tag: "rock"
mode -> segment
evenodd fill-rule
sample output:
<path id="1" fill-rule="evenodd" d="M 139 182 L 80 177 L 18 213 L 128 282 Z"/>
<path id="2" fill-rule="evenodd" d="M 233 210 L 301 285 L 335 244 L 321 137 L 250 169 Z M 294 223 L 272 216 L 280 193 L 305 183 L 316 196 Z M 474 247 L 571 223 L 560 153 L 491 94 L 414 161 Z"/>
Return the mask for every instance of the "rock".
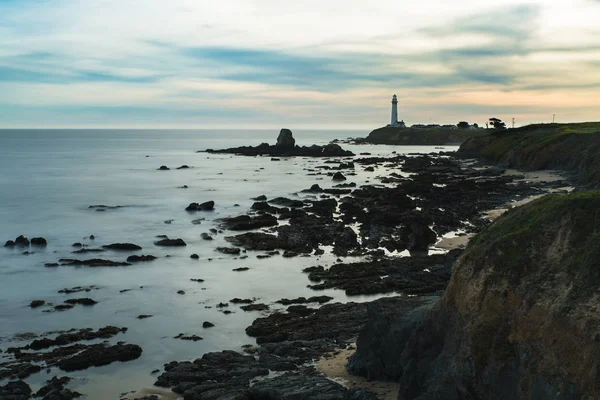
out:
<path id="1" fill-rule="evenodd" d="M 286 400 L 284 399 L 303 400 L 377 400 L 377 398 L 373 393 L 360 389 L 348 389 L 341 385 L 323 376 L 291 375 L 284 375 L 269 379 L 264 379 L 256 382 L 249 390 L 249 397 L 252 399 Z"/>
<path id="2" fill-rule="evenodd" d="M 81 341 L 88 341 L 98 339 L 108 339 L 120 333 L 126 332 L 128 328 L 122 328 L 111 326 L 106 326 L 95 331 L 90 328 L 82 329 L 78 331 L 61 334 L 54 339 L 45 338 L 33 341 L 26 347 L 27 349 L 38 350 L 46 349 L 55 346 L 65 346 L 69 344 Z"/>
<path id="3" fill-rule="evenodd" d="M 252 200 L 259 201 L 266 201 L 267 199 L 268 198 L 264 195 L 260 195 L 260 196 L 253 198 L 252 199 Z"/>
<path id="4" fill-rule="evenodd" d="M 58 293 L 67 294 L 77 293 L 82 292 L 89 292 L 93 290 L 97 290 L 99 288 L 95 286 L 97 285 L 92 285 L 88 286 L 78 286 L 71 288 L 67 288 L 59 290 Z"/>
<path id="5" fill-rule="evenodd" d="M 259 250 L 268 251 L 276 249 L 288 247 L 285 243 L 281 242 L 277 236 L 259 232 L 251 232 L 234 236 L 225 237 L 225 240 L 235 246 L 239 246 L 244 248 L 247 250 Z"/>
<path id="6" fill-rule="evenodd" d="M 322 193 L 323 191 L 323 190 L 318 184 L 314 184 L 308 189 L 302 190 L 302 192 L 311 193 Z"/>
<path id="7" fill-rule="evenodd" d="M 309 298 L 301 297 L 294 299 L 288 299 L 284 298 L 275 302 L 283 305 L 302 304 L 311 303 L 315 303 L 323 304 L 333 300 L 333 297 L 327 296 L 314 296 Z"/>
<path id="8" fill-rule="evenodd" d="M 57 263 L 45 263 L 44 266 L 50 268 L 57 267 L 60 265 Z"/>
<path id="9" fill-rule="evenodd" d="M 74 305 L 70 304 L 62 304 L 54 306 L 54 310 L 57 311 L 65 311 L 74 308 Z"/>
<path id="10" fill-rule="evenodd" d="M 205 232 L 200 235 L 203 240 L 213 240 L 213 237 L 209 234 Z"/>
<path id="11" fill-rule="evenodd" d="M 16 381 L 10 382 L 3 386 L 0 386 L 0 398 L 4 400 L 28 400 L 32 392 L 31 388 L 30 388 L 23 380 Z"/>
<path id="12" fill-rule="evenodd" d="M 251 217 L 247 215 L 242 215 L 237 217 L 229 218 L 225 218 L 221 220 L 221 228 L 227 229 L 235 231 L 252 230 L 264 227 L 276 226 L 278 223 L 277 218 L 268 214 L 258 215 L 260 216 Z"/>
<path id="13" fill-rule="evenodd" d="M 109 260 L 99 259 L 78 260 L 76 259 L 60 259 L 59 261 L 60 265 L 65 266 L 78 266 L 101 267 L 107 267 L 128 266 L 132 264 L 125 262 L 117 262 Z"/>
<path id="14" fill-rule="evenodd" d="M 145 319 L 153 317 L 153 315 L 150 315 L 142 314 L 135 317 L 138 319 Z"/>
<path id="15" fill-rule="evenodd" d="M 203 338 L 196 335 L 186 335 L 182 333 L 181 333 L 173 338 L 187 341 L 194 341 L 194 342 L 198 341 L 203 340 Z"/>
<path id="16" fill-rule="evenodd" d="M 12 247 L 16 246 L 15 242 L 11 240 L 9 240 L 5 243 L 4 247 Z"/>
<path id="17" fill-rule="evenodd" d="M 113 243 L 115 244 L 105 245 L 101 247 L 103 248 L 113 250 L 131 251 L 135 251 L 140 250 L 143 248 L 139 246 L 131 243 Z"/>
<path id="18" fill-rule="evenodd" d="M 158 246 L 173 247 L 180 247 L 187 246 L 187 245 L 183 239 L 179 238 L 177 239 L 164 239 L 154 242 L 154 244 Z"/>
<path id="19" fill-rule="evenodd" d="M 183 165 L 177 168 L 179 170 L 183 169 L 187 169 L 191 168 L 187 165 Z"/>
<path id="20" fill-rule="evenodd" d="M 104 249 L 88 248 L 82 248 L 78 250 L 71 252 L 74 254 L 78 254 L 95 253 L 102 252 L 106 251 Z"/>
<path id="21" fill-rule="evenodd" d="M 207 202 L 201 203 L 191 203 L 187 208 L 186 206 L 186 211 L 190 212 L 197 211 L 210 211 L 214 210 L 215 201 L 207 201 Z"/>
<path id="22" fill-rule="evenodd" d="M 145 262 L 152 261 L 156 259 L 156 257 L 152 255 L 132 255 L 127 258 L 127 262 L 131 262 L 129 263 L 136 262 Z"/>
<path id="23" fill-rule="evenodd" d="M 81 248 L 83 246 L 82 243 L 76 242 L 77 243 L 73 243 L 72 247 Z"/>
<path id="24" fill-rule="evenodd" d="M 201 283 L 204 282 L 204 279 L 199 279 L 191 278 L 190 281 Z"/>
<path id="25" fill-rule="evenodd" d="M 230 300 L 230 302 L 234 304 L 250 304 L 254 302 L 256 300 L 250 299 L 246 299 L 235 298 Z"/>
<path id="26" fill-rule="evenodd" d="M 270 200 L 269 203 L 280 205 L 286 207 L 295 208 L 304 206 L 303 202 L 299 200 L 294 200 L 287 198 L 281 197 L 277 197 L 277 198 Z"/>
<path id="27" fill-rule="evenodd" d="M 181 290 L 177 291 L 177 294 L 181 295 L 185 295 L 186 293 L 184 292 L 186 291 Z"/>
<path id="28" fill-rule="evenodd" d="M 67 377 L 63 377 L 59 378 L 55 376 L 51 380 L 47 381 L 45 386 L 44 386 L 35 393 L 34 397 L 43 397 L 43 400 L 70 400 L 84 396 L 80 393 L 74 392 L 64 386 L 70 382 L 71 378 Z"/>
<path id="29" fill-rule="evenodd" d="M 36 237 L 38 238 L 32 238 L 31 241 L 31 245 L 34 246 L 38 246 L 43 247 L 47 246 L 47 242 L 45 238 L 41 237 Z"/>
<path id="30" fill-rule="evenodd" d="M 91 306 L 97 304 L 97 302 L 90 298 L 76 298 L 74 299 L 69 299 L 65 300 L 65 303 L 73 305 L 78 304 L 86 306 Z"/>
<path id="31" fill-rule="evenodd" d="M 204 321 L 202 326 L 206 329 L 206 328 L 210 328 L 215 326 L 214 324 L 208 321 Z"/>
<path id="32" fill-rule="evenodd" d="M 30 241 L 25 236 L 21 235 L 20 236 L 16 238 L 14 242 L 16 246 L 25 247 L 29 246 L 30 245 Z"/>
<path id="33" fill-rule="evenodd" d="M 232 255 L 236 255 L 240 254 L 241 250 L 240 248 L 232 247 L 217 247 L 216 250 L 224 254 Z"/>
<path id="34" fill-rule="evenodd" d="M 289 149 L 293 149 L 295 145 L 295 140 L 293 137 L 292 132 L 288 129 L 283 129 L 282 128 L 277 139 L 276 147 L 283 150 Z"/>
<path id="35" fill-rule="evenodd" d="M 168 167 L 163 165 L 164 166 L 161 166 L 158 170 L 164 171 L 169 170 L 171 169 L 169 168 Z"/>
<path id="36" fill-rule="evenodd" d="M 89 238 L 91 240 L 95 240 L 95 236 L 94 235 L 90 235 Z"/>
<path id="37" fill-rule="evenodd" d="M 246 305 L 239 307 L 244 311 L 264 311 L 269 310 L 269 306 L 265 304 L 261 303 L 256 303 L 258 304 L 252 304 Z"/>
<path id="38" fill-rule="evenodd" d="M 337 181 L 345 181 L 347 178 L 340 172 L 336 172 L 333 176 L 332 180 Z"/>
<path id="39" fill-rule="evenodd" d="M 118 361 L 123 362 L 133 360 L 139 358 L 142 353 L 142 347 L 131 344 L 119 344 L 111 346 L 105 346 L 101 344 L 88 346 L 84 351 L 69 358 L 60 360 L 57 365 L 62 371 L 73 371 L 86 369 L 92 366 L 103 366 Z"/>
<path id="40" fill-rule="evenodd" d="M 238 272 L 242 272 L 247 271 L 251 268 L 245 267 L 238 267 L 240 268 L 236 268 L 231 271 L 233 271 Z"/>
<path id="41" fill-rule="evenodd" d="M 41 306 L 45 305 L 45 301 L 43 300 L 34 300 L 30 303 L 30 307 L 33 308 L 37 308 Z"/>

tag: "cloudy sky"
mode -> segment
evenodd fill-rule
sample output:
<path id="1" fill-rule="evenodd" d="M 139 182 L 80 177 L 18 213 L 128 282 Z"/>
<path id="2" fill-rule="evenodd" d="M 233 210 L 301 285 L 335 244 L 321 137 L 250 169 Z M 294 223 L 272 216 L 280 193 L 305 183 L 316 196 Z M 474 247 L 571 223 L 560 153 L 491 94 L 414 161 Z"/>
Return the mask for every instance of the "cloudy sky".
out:
<path id="1" fill-rule="evenodd" d="M 273 0 L 0 0 L 0 127 L 128 127 L 235 128 L 239 127 L 372 128 L 389 123 L 391 95 L 399 95 L 399 116 L 409 123 L 455 123 L 461 120 L 483 123 L 493 116 L 521 125 L 533 122 L 565 121 L 600 120 L 600 0 L 499 0 L 410 1 L 320 0 L 285 1 Z"/>

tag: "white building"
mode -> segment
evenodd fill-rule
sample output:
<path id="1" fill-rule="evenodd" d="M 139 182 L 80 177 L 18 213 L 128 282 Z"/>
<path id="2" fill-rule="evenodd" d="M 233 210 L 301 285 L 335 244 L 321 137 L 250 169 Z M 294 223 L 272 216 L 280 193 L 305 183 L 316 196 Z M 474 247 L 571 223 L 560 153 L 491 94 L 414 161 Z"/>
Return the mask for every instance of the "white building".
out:
<path id="1" fill-rule="evenodd" d="M 400 127 L 404 129 L 405 125 L 404 121 L 398 121 L 398 115 L 397 106 L 398 102 L 397 97 L 394 93 L 392 100 L 392 104 L 391 123 L 386 126 L 391 127 Z"/>

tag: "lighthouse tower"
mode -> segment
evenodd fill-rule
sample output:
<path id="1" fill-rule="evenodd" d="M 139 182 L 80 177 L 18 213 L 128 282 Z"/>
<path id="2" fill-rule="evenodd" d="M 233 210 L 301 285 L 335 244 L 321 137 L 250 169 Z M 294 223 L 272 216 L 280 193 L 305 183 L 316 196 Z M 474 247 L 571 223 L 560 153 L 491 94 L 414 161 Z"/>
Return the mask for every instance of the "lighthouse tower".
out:
<path id="1" fill-rule="evenodd" d="M 398 115 L 397 106 L 398 102 L 397 97 L 394 93 L 392 100 L 392 106 L 391 121 L 391 125 L 394 126 L 398 124 Z"/>

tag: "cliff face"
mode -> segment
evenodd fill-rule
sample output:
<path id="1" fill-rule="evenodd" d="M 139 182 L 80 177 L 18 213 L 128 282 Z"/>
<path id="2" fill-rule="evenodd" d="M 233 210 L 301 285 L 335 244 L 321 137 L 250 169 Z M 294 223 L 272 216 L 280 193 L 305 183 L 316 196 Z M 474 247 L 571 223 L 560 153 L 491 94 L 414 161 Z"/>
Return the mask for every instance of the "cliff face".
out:
<path id="1" fill-rule="evenodd" d="M 400 399 L 563 399 L 600 398 L 600 191 L 572 195 L 550 195 L 524 206 L 512 210 L 474 238 L 455 266 L 453 275 L 444 295 L 410 336 L 397 360 L 396 369 L 402 369 Z"/>
<path id="2" fill-rule="evenodd" d="M 471 137 L 484 135 L 487 131 L 483 130 L 477 130 L 457 129 L 453 130 L 447 129 L 422 129 L 406 128 L 382 127 L 371 132 L 363 141 L 367 143 L 378 144 L 405 145 L 459 145 Z"/>
<path id="3" fill-rule="evenodd" d="M 572 171 L 581 184 L 600 185 L 600 123 L 583 123 L 581 124 L 560 124 L 532 125 L 521 128 L 504 131 L 489 135 L 469 138 L 459 149 L 458 155 L 469 158 L 478 158 L 508 167 L 524 169 L 562 169 Z"/>
<path id="4" fill-rule="evenodd" d="M 428 299 L 412 310 L 369 310 L 369 323 L 359 336 L 357 351 L 348 364 L 350 372 L 371 378 L 400 381 L 399 400 L 457 399 L 558 399 L 600 399 L 600 191 L 565 195 L 548 195 L 529 204 L 511 210 L 474 238 L 456 264 L 449 285 L 440 300 L 431 307 Z"/>

